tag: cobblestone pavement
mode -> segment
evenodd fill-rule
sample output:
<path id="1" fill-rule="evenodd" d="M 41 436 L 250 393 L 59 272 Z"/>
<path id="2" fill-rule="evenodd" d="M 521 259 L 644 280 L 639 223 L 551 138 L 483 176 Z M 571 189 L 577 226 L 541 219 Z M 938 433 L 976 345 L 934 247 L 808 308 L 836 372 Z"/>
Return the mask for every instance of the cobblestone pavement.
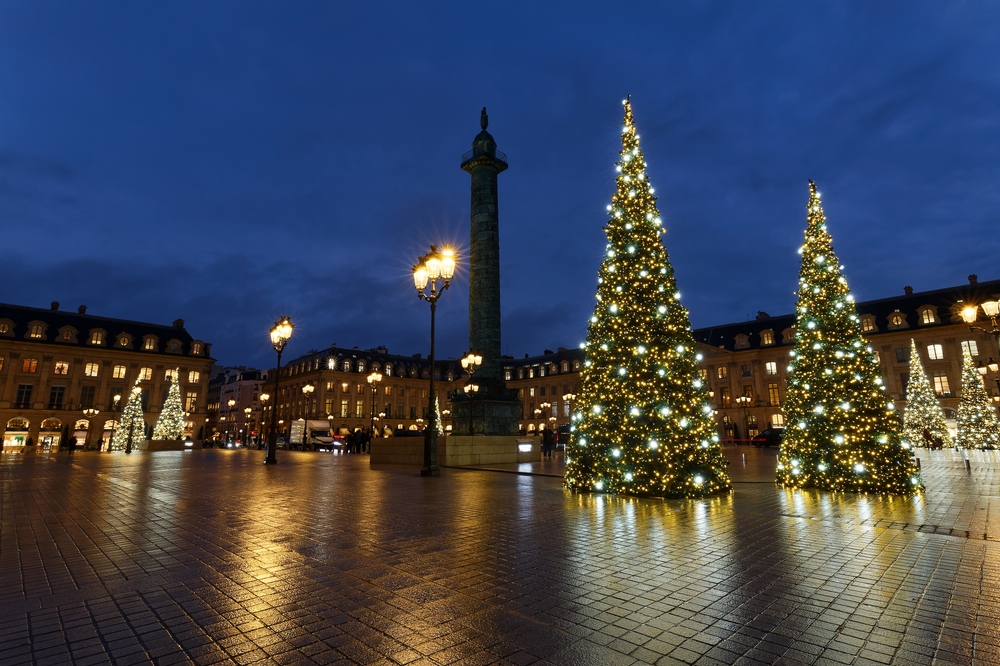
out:
<path id="1" fill-rule="evenodd" d="M 852 664 L 1000 663 L 1000 510 L 996 454 L 971 453 L 968 473 L 962 452 L 921 452 L 926 494 L 912 499 L 785 491 L 759 481 L 773 456 L 751 450 L 746 471 L 735 451 L 733 495 L 705 500 L 656 500 L 568 494 L 557 478 L 448 469 L 440 479 L 422 479 L 409 469 L 369 469 L 367 457 L 281 452 L 278 467 L 263 467 L 260 452 L 205 451 L 149 454 L 3 454 L 0 464 L 0 664 L 178 663 L 551 664 Z"/>

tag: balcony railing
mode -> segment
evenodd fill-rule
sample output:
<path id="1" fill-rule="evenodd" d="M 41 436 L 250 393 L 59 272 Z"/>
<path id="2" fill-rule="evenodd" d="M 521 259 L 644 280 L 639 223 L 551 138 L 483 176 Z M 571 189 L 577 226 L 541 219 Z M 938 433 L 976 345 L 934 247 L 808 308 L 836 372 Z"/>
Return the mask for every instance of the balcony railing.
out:
<path id="1" fill-rule="evenodd" d="M 497 150 L 495 153 L 495 158 L 499 161 L 506 165 L 508 164 L 507 155 L 501 151 Z M 475 155 L 475 149 L 474 149 L 467 152 L 462 155 L 462 163 L 470 161 Z"/>

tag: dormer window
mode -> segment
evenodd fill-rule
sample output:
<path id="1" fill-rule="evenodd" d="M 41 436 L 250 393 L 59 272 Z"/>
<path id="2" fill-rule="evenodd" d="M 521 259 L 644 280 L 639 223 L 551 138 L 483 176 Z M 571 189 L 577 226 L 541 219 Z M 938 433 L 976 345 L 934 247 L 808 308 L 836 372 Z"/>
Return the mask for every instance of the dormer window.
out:
<path id="1" fill-rule="evenodd" d="M 393 367 L 391 363 L 387 363 L 385 367 L 385 373 L 383 373 L 387 376 L 392 376 L 392 373 Z"/>
<path id="2" fill-rule="evenodd" d="M 750 344 L 748 336 L 744 334 L 740 334 L 735 337 L 735 349 L 742 349 L 749 348 Z"/>
<path id="3" fill-rule="evenodd" d="M 131 339 L 127 334 L 123 334 L 118 337 L 116 342 L 116 346 L 122 348 L 131 348 Z"/>
<path id="4" fill-rule="evenodd" d="M 773 331 L 768 329 L 761 332 L 760 335 L 762 345 L 774 345 L 774 335 Z"/>
<path id="5" fill-rule="evenodd" d="M 35 323 L 30 325 L 28 337 L 31 339 L 42 339 L 44 336 L 44 325 L 37 323 Z"/>
<path id="6" fill-rule="evenodd" d="M 67 327 L 62 329 L 59 333 L 59 340 L 63 342 L 72 342 L 75 337 L 75 331 L 71 328 Z"/>
<path id="7" fill-rule="evenodd" d="M 907 328 L 906 316 L 900 312 L 897 311 L 890 314 L 888 318 L 890 329 Z"/>
<path id="8" fill-rule="evenodd" d="M 365 370 L 365 361 L 363 360 L 359 360 L 358 363 L 358 372 L 362 374 Z"/>
<path id="9" fill-rule="evenodd" d="M 0 322 L 0 335 L 10 335 L 12 331 L 11 323 L 6 322 Z"/>
<path id="10" fill-rule="evenodd" d="M 343 361 L 342 370 L 345 372 L 350 372 L 351 368 L 351 361 L 346 359 Z"/>
<path id="11" fill-rule="evenodd" d="M 89 344 L 94 345 L 104 345 L 105 336 L 104 332 L 99 330 L 93 330 L 90 335 Z"/>
<path id="12" fill-rule="evenodd" d="M 861 316 L 861 328 L 863 333 L 877 332 L 877 328 L 875 322 L 875 317 L 871 315 L 866 314 Z"/>
<path id="13" fill-rule="evenodd" d="M 147 351 L 156 351 L 156 339 L 152 337 L 146 337 L 143 341 L 143 349 Z"/>
<path id="14" fill-rule="evenodd" d="M 795 331 L 794 327 L 790 327 L 782 330 L 782 344 L 793 344 L 795 340 Z"/>
<path id="15" fill-rule="evenodd" d="M 202 352 L 202 344 L 199 342 L 192 343 L 191 351 L 192 355 L 200 355 Z"/>
<path id="16" fill-rule="evenodd" d="M 932 306 L 925 306 L 918 311 L 919 320 L 922 325 L 940 323 L 936 313 L 936 309 Z"/>

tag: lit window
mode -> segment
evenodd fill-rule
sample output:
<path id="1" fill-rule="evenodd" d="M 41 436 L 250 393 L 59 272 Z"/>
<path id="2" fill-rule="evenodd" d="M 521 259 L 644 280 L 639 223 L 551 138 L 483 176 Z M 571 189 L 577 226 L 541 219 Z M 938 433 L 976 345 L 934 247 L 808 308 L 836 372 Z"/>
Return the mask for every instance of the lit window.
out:
<path id="1" fill-rule="evenodd" d="M 735 348 L 739 349 L 744 348 L 748 348 L 750 345 L 748 335 L 740 334 L 735 337 Z"/>
<path id="2" fill-rule="evenodd" d="M 178 375 L 177 369 L 167 369 L 165 372 L 165 381 L 169 382 L 174 380 Z"/>
<path id="3" fill-rule="evenodd" d="M 197 342 L 192 343 L 191 353 L 194 355 L 200 355 L 202 351 L 202 344 Z"/>
<path id="4" fill-rule="evenodd" d="M 197 407 L 198 392 L 188 391 L 185 397 L 185 411 L 190 412 L 195 412 Z"/>
<path id="5" fill-rule="evenodd" d="M 878 351 L 875 351 L 874 354 L 874 359 L 876 363 L 880 363 L 880 355 Z"/>
<path id="6" fill-rule="evenodd" d="M 769 330 L 765 330 L 760 333 L 761 341 L 761 345 L 774 345 L 774 335 L 773 331 Z"/>
<path id="7" fill-rule="evenodd" d="M 731 408 L 731 397 L 730 392 L 728 387 L 720 387 L 719 389 L 720 403 L 723 408 Z"/>
<path id="8" fill-rule="evenodd" d="M 72 340 L 73 336 L 73 331 L 69 329 L 64 329 L 61 333 L 60 337 L 64 341 L 68 341 Z"/>
<path id="9" fill-rule="evenodd" d="M 22 372 L 34 373 L 37 369 L 37 359 L 27 358 L 22 361 Z"/>
<path id="10" fill-rule="evenodd" d="M 143 347 L 144 350 L 156 350 L 156 340 L 150 337 L 148 337 L 144 340 Z"/>
<path id="11" fill-rule="evenodd" d="M 773 427 L 784 427 L 785 421 L 783 414 L 773 414 L 771 417 Z"/>
<path id="12" fill-rule="evenodd" d="M 129 340 L 127 336 L 123 336 L 118 339 L 118 345 L 122 347 L 126 347 L 129 346 Z"/>
<path id="13" fill-rule="evenodd" d="M 152 379 L 152 368 L 148 367 L 140 368 L 139 375 L 139 381 L 148 381 Z"/>
<path id="14" fill-rule="evenodd" d="M 529 395 L 532 397 L 536 396 L 535 395 L 535 389 L 536 388 L 533 387 L 529 388 Z"/>
<path id="15" fill-rule="evenodd" d="M 765 362 L 765 371 L 767 375 L 777 375 L 777 363 L 773 361 Z"/>
<path id="16" fill-rule="evenodd" d="M 393 394 L 393 388 L 390 386 L 385 386 L 384 389 L 384 395 L 388 396 L 392 396 Z"/>
<path id="17" fill-rule="evenodd" d="M 356 404 L 355 417 L 358 418 L 364 418 L 364 402 L 359 400 Z"/>
<path id="18" fill-rule="evenodd" d="M 780 406 L 780 398 L 778 384 L 776 383 L 770 383 L 767 385 L 768 391 L 768 398 L 771 406 Z"/>
<path id="19" fill-rule="evenodd" d="M 117 379 L 121 379 L 125 378 L 126 374 L 126 366 L 122 365 L 116 365 L 113 369 L 113 378 Z"/>
<path id="20" fill-rule="evenodd" d="M 342 370 L 345 372 L 349 372 L 351 368 L 351 364 L 350 360 L 345 359 L 343 362 Z"/>
<path id="21" fill-rule="evenodd" d="M 6 322 L 2 322 L 1 324 L 0 322 L 0 334 L 6 334 L 10 332 L 10 324 Z"/>
<path id="22" fill-rule="evenodd" d="M 200 371 L 190 371 L 188 375 L 188 383 L 198 383 L 200 380 Z"/>
<path id="23" fill-rule="evenodd" d="M 358 363 L 358 372 L 362 373 L 365 371 L 365 367 L 366 367 L 365 363 L 362 359 Z"/>
<path id="24" fill-rule="evenodd" d="M 580 361 L 576 360 L 578 361 L 574 361 L 573 366 L 574 371 L 579 371 L 581 366 Z"/>
<path id="25" fill-rule="evenodd" d="M 864 315 L 861 319 L 862 332 L 870 332 L 875 330 L 875 324 L 874 317 L 868 315 Z"/>
<path id="26" fill-rule="evenodd" d="M 90 344 L 95 345 L 103 345 L 104 341 L 104 333 L 101 331 L 92 331 L 90 338 Z"/>
<path id="27" fill-rule="evenodd" d="M 698 373 L 702 380 L 707 380 L 708 378 L 708 370 L 705 368 L 700 368 L 699 370 L 698 368 Z"/>
<path id="28" fill-rule="evenodd" d="M 717 369 L 717 375 L 719 379 L 724 379 L 728 378 L 728 366 L 719 366 Z"/>
<path id="29" fill-rule="evenodd" d="M 933 375 L 934 389 L 936 394 L 941 395 L 950 393 L 949 383 L 947 374 L 943 372 L 938 372 Z"/>
<path id="30" fill-rule="evenodd" d="M 55 375 L 68 375 L 69 367 L 69 363 L 64 361 L 56 361 L 53 370 Z"/>
<path id="31" fill-rule="evenodd" d="M 0 371 L 4 370 L 3 369 L 5 357 L 0 356 Z"/>
<path id="32" fill-rule="evenodd" d="M 977 341 L 970 340 L 968 341 L 962 341 L 961 344 L 963 350 L 967 352 L 974 357 L 978 356 L 978 346 Z"/>
<path id="33" fill-rule="evenodd" d="M 385 369 L 385 375 L 388 376 L 392 376 L 392 372 L 393 368 L 392 364 L 386 364 Z"/>
<path id="34" fill-rule="evenodd" d="M 927 346 L 928 358 L 931 360 L 943 360 L 943 348 L 941 344 L 932 344 Z"/>
<path id="35" fill-rule="evenodd" d="M 85 367 L 85 375 L 89 377 L 94 377 L 98 376 L 99 370 L 99 363 L 87 363 Z"/>
<path id="36" fill-rule="evenodd" d="M 890 325 L 893 327 L 901 327 L 905 325 L 905 319 L 902 314 L 898 313 L 894 313 L 889 316 Z"/>
<path id="37" fill-rule="evenodd" d="M 341 418 L 347 418 L 349 414 L 349 402 L 346 398 L 341 401 L 341 407 L 340 414 Z"/>
<path id="38" fill-rule="evenodd" d="M 29 337 L 33 339 L 41 339 L 43 336 L 43 328 L 41 324 L 33 324 L 30 328 Z"/>
<path id="39" fill-rule="evenodd" d="M 512 374 L 510 370 L 509 369 L 505 369 L 505 381 L 510 381 L 512 378 Z"/>
<path id="40" fill-rule="evenodd" d="M 933 310 L 929 308 L 922 310 L 920 314 L 922 324 L 928 324 L 937 322 L 935 314 Z"/>

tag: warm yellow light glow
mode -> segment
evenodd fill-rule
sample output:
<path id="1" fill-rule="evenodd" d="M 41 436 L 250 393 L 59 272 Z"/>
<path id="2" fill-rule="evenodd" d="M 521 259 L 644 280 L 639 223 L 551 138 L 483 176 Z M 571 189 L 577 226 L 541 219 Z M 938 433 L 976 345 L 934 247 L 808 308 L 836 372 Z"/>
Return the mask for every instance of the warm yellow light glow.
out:
<path id="1" fill-rule="evenodd" d="M 421 290 L 425 289 L 428 283 L 428 273 L 425 264 L 421 264 L 413 267 L 413 278 L 415 287 L 417 290 Z"/>
<path id="2" fill-rule="evenodd" d="M 427 257 L 425 262 L 427 275 L 430 280 L 435 280 L 441 277 L 441 260 L 439 256 L 434 253 Z"/>
<path id="3" fill-rule="evenodd" d="M 974 306 L 969 306 L 962 309 L 961 312 L 962 319 L 968 324 L 973 324 L 977 319 L 977 308 Z"/>
<path id="4" fill-rule="evenodd" d="M 997 317 L 1000 312 L 1000 300 L 996 301 L 988 301 L 984 302 L 981 306 L 984 312 L 987 316 L 992 318 Z"/>
<path id="5" fill-rule="evenodd" d="M 456 261 L 454 251 L 449 247 L 445 247 L 441 252 L 441 277 L 446 280 L 451 280 L 454 275 L 456 267 Z"/>

